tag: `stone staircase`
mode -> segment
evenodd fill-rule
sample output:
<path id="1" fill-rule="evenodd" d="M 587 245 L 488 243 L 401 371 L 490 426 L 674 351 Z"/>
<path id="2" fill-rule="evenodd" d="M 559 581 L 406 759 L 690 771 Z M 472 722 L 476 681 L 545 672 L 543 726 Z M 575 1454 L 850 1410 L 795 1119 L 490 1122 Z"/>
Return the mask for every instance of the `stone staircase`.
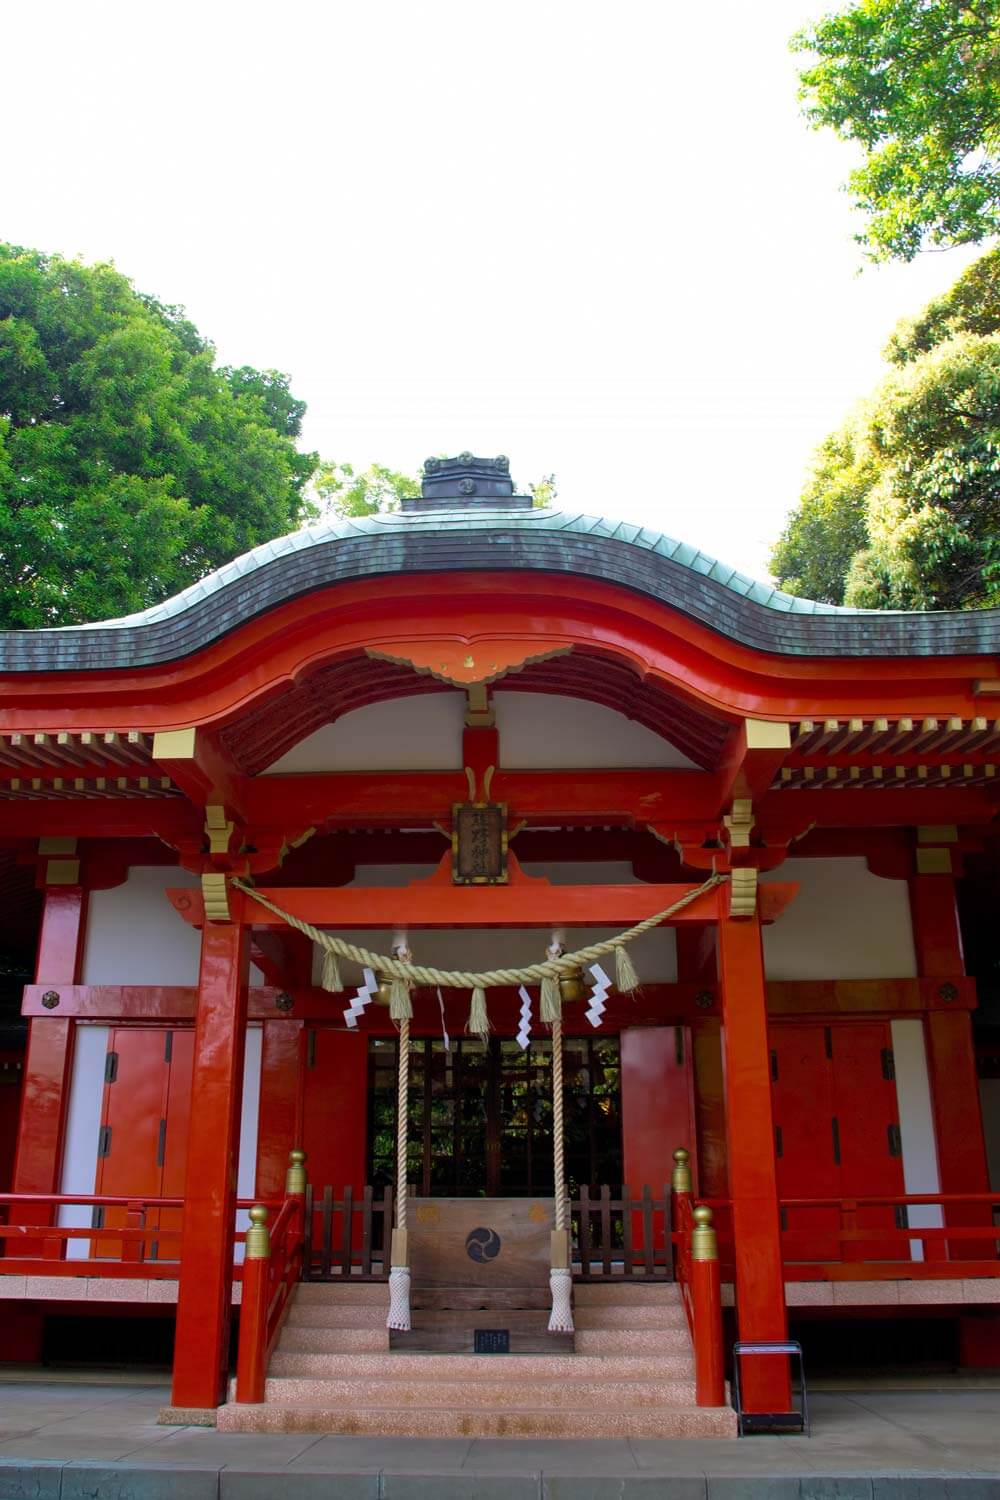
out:
<path id="1" fill-rule="evenodd" d="M 217 1416 L 220 1431 L 311 1432 L 368 1435 L 496 1437 L 735 1437 L 735 1413 L 729 1408 L 700 1408 L 695 1405 L 693 1361 L 684 1312 L 675 1285 L 625 1284 L 576 1286 L 574 1295 L 575 1353 L 488 1355 L 391 1350 L 385 1323 L 387 1292 L 382 1284 L 305 1283 L 298 1288 L 271 1361 L 262 1405 L 236 1404 L 234 1389 Z M 481 1326 L 504 1326 L 503 1312 L 477 1313 Z"/>

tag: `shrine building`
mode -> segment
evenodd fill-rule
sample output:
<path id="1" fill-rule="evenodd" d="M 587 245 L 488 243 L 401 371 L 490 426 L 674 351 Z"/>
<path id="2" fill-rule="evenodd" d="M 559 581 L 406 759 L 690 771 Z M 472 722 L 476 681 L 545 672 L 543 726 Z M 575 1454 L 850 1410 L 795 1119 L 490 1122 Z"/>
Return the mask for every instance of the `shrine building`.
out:
<path id="1" fill-rule="evenodd" d="M 426 462 L 421 494 L 393 514 L 323 521 L 255 549 L 153 609 L 93 626 L 0 632 L 0 1361 L 160 1363 L 173 1369 L 162 1420 L 213 1422 L 229 1430 L 488 1435 L 730 1436 L 741 1426 L 795 1427 L 798 1361 L 758 1346 L 802 1342 L 809 1364 L 951 1369 L 1000 1365 L 1000 774 L 1000 612 L 871 613 L 791 598 L 649 528 L 546 508 L 515 492 L 507 460 L 462 456 Z"/>

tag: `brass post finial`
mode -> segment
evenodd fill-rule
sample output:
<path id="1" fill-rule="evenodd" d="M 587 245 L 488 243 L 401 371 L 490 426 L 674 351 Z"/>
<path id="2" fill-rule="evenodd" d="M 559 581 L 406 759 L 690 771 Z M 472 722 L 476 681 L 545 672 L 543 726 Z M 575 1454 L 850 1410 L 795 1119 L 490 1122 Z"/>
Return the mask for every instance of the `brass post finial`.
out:
<path id="1" fill-rule="evenodd" d="M 693 1209 L 692 1214 L 694 1225 L 691 1236 L 691 1258 L 695 1261 L 718 1260 L 717 1234 L 713 1226 L 713 1214 L 711 1208 L 700 1204 Z"/>
<path id="2" fill-rule="evenodd" d="M 246 1233 L 245 1250 L 245 1260 L 265 1260 L 270 1258 L 270 1237 L 267 1225 L 268 1209 L 262 1205 L 254 1205 L 248 1210 L 251 1223 Z"/>
<path id="3" fill-rule="evenodd" d="M 307 1155 L 302 1149 L 292 1149 L 289 1153 L 289 1163 L 286 1174 L 285 1191 L 287 1195 L 305 1195 L 307 1181 L 305 1166 Z"/>
<path id="4" fill-rule="evenodd" d="M 674 1164 L 671 1183 L 672 1190 L 677 1193 L 689 1193 L 691 1189 L 691 1175 L 689 1163 L 690 1159 L 689 1152 L 684 1148 L 677 1148 L 673 1153 Z"/>

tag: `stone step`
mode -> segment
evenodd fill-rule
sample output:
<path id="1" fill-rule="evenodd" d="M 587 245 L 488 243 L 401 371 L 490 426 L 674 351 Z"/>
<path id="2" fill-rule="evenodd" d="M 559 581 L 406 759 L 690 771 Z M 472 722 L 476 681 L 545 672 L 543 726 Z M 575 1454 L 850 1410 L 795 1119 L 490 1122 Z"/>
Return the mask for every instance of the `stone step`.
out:
<path id="1" fill-rule="evenodd" d="M 574 1306 L 574 1322 L 577 1329 L 604 1329 L 633 1330 L 687 1328 L 686 1317 L 683 1306 L 666 1304 L 662 1306 L 650 1305 L 637 1305 L 630 1308 L 610 1305 Z"/>
<path id="2" fill-rule="evenodd" d="M 285 1326 L 354 1329 L 385 1327 L 388 1310 L 388 1298 L 380 1305 L 357 1304 L 353 1306 L 337 1304 L 303 1303 L 296 1298 L 289 1309 Z"/>
<path id="3" fill-rule="evenodd" d="M 694 1388 L 692 1379 L 657 1380 L 541 1379 L 500 1378 L 468 1380 L 427 1377 L 421 1379 L 383 1378 L 269 1377 L 265 1385 L 265 1404 L 285 1407 L 297 1405 L 334 1409 L 338 1407 L 408 1407 L 414 1409 L 485 1409 L 496 1412 L 527 1407 L 540 1410 L 568 1408 L 633 1411 L 653 1406 L 681 1406 L 694 1403 Z"/>
<path id="4" fill-rule="evenodd" d="M 301 1282 L 296 1289 L 296 1300 L 301 1303 L 337 1304 L 354 1306 L 371 1304 L 386 1307 L 388 1303 L 388 1286 L 386 1282 L 355 1282 L 343 1280 L 332 1282 Z"/>
<path id="5" fill-rule="evenodd" d="M 364 1352 L 342 1353 L 287 1351 L 281 1346 L 272 1357 L 268 1372 L 269 1377 L 314 1377 L 342 1379 L 366 1378 L 491 1381 L 500 1378 L 519 1383 L 528 1380 L 597 1380 L 611 1382 L 618 1380 L 693 1380 L 693 1359 L 690 1354 L 542 1355 L 531 1354 L 507 1356 L 447 1355 Z"/>
<path id="6" fill-rule="evenodd" d="M 217 1411 L 217 1426 L 220 1431 L 270 1433 L 320 1433 L 383 1436 L 450 1437 L 593 1438 L 733 1438 L 736 1434 L 735 1412 L 730 1408 L 700 1408 L 693 1405 L 652 1405 L 640 1411 L 609 1411 L 605 1407 L 517 1408 L 495 1411 L 466 1404 L 449 1409 L 353 1405 L 308 1406 L 276 1403 L 258 1405 L 229 1403 Z"/>
<path id="7" fill-rule="evenodd" d="M 681 1304 L 680 1287 L 674 1282 L 635 1282 L 623 1277 L 613 1277 L 606 1282 L 574 1283 L 573 1295 L 575 1306 L 592 1306 L 613 1304 L 619 1306 L 653 1305 L 657 1306 Z"/>
<path id="8" fill-rule="evenodd" d="M 633 1330 L 617 1328 L 585 1328 L 578 1325 L 575 1336 L 575 1348 L 578 1354 L 596 1354 L 600 1355 L 661 1353 L 665 1354 L 682 1351 L 690 1354 L 691 1348 L 690 1337 L 686 1327 Z"/>
<path id="9" fill-rule="evenodd" d="M 389 1332 L 384 1326 L 384 1319 L 382 1327 L 362 1328 L 333 1328 L 291 1325 L 287 1323 L 281 1330 L 277 1347 L 278 1352 L 299 1352 L 332 1354 L 389 1351 Z"/>

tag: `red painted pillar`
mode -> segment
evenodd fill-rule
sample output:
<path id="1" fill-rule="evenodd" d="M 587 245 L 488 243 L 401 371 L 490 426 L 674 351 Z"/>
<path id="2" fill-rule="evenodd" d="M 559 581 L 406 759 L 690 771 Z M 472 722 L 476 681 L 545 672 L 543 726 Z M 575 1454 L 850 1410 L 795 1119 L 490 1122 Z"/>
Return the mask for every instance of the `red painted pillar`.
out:
<path id="1" fill-rule="evenodd" d="M 302 1141 L 300 1073 L 303 1022 L 291 1018 L 264 1021 L 263 1035 L 256 1192 L 260 1198 L 283 1197 L 289 1152 Z"/>
<path id="2" fill-rule="evenodd" d="M 72 1060 L 73 1022 L 67 1017 L 59 1017 L 57 1005 L 50 1016 L 32 1018 L 30 1025 L 12 1191 L 28 1193 L 50 1193 L 59 1191 L 64 1126 Z M 60 986 L 78 982 L 85 926 L 86 892 L 80 885 L 46 886 L 34 982 L 50 986 L 56 995 Z M 19 1222 L 39 1222 L 37 1208 Z"/>
<path id="3" fill-rule="evenodd" d="M 213 1409 L 224 1397 L 228 1363 L 233 1248 L 243 1064 L 248 1000 L 249 934 L 243 923 L 206 923 L 203 930 L 188 1143 L 172 1397 L 174 1407 Z"/>
<path id="4" fill-rule="evenodd" d="M 925 1012 L 925 1041 L 942 1193 L 989 1192 L 989 1180 L 970 1012 L 943 1008 Z M 953 873 L 918 873 L 910 879 L 910 904 L 919 975 L 949 980 L 965 974 Z M 987 1210 L 949 1208 L 946 1223 L 965 1226 L 991 1221 Z M 953 1247 L 953 1258 L 975 1258 L 984 1254 L 984 1246 L 971 1242 Z M 951 850 L 929 850 L 941 862 L 951 859 Z"/>
<path id="5" fill-rule="evenodd" d="M 787 1334 L 771 1100 L 763 961 L 759 918 L 723 919 L 718 924 L 719 977 L 722 1006 L 728 1170 L 733 1223 L 737 1314 L 740 1339 L 756 1341 L 782 1340 Z M 760 1413 L 789 1411 L 790 1395 L 787 1361 L 778 1356 L 744 1359 L 742 1387 L 744 1410 Z"/>

